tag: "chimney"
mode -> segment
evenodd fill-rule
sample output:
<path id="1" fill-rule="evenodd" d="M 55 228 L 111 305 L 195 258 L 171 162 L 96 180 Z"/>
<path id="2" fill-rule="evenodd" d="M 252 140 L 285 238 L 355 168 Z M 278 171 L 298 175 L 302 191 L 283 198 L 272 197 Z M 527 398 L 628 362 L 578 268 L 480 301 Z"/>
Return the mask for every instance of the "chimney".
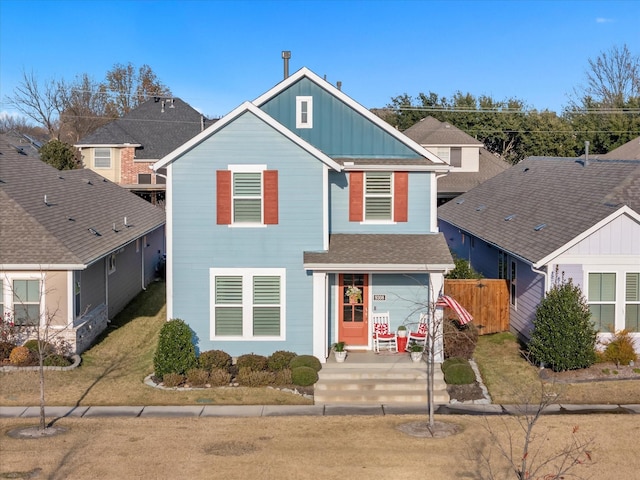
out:
<path id="1" fill-rule="evenodd" d="M 284 61 L 284 79 L 288 78 L 289 74 L 289 60 L 291 57 L 291 52 L 289 51 L 282 51 L 282 58 Z"/>
<path id="2" fill-rule="evenodd" d="M 585 141 L 585 156 L 584 165 L 585 167 L 588 165 L 589 161 L 589 149 L 590 143 L 589 141 Z"/>

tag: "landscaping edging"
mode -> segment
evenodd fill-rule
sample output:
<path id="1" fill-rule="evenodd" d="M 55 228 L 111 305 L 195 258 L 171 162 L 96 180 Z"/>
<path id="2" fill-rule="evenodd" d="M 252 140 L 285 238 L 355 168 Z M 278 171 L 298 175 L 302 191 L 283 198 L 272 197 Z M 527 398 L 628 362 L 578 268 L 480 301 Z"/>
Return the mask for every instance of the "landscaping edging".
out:
<path id="1" fill-rule="evenodd" d="M 65 367 L 53 366 L 47 366 L 41 367 L 45 370 L 50 371 L 68 371 L 76 368 L 80 365 L 81 361 L 80 355 L 74 355 L 71 357 L 73 360 L 73 364 Z M 16 366 L 6 365 L 1 367 L 0 368 L 0 372 L 14 372 L 35 371 L 39 371 L 40 367 L 38 366 Z"/>
<path id="2" fill-rule="evenodd" d="M 478 384 L 484 397 L 480 399 L 468 400 L 461 402 L 451 398 L 450 404 L 469 405 L 487 405 L 492 403 L 491 398 L 485 385 L 482 378 L 477 365 L 475 361 L 470 359 L 469 363 L 473 370 Z"/>

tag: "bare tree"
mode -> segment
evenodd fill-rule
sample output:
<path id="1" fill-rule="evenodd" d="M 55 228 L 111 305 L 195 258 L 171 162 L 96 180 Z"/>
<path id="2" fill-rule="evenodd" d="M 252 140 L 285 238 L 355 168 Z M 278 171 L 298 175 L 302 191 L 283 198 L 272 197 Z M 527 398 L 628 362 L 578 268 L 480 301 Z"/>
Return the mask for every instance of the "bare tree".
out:
<path id="1" fill-rule="evenodd" d="M 172 94 L 169 89 L 159 81 L 156 75 L 151 68 L 146 64 L 137 69 L 130 62 L 126 65 L 120 64 L 115 64 L 112 69 L 107 72 L 104 87 L 113 95 L 107 106 L 107 114 L 111 116 L 121 116 L 127 113 L 141 103 L 155 96 L 168 96 Z"/>
<path id="2" fill-rule="evenodd" d="M 6 98 L 6 102 L 28 118 L 32 119 L 39 125 L 43 126 L 51 139 L 55 138 L 59 139 L 60 128 L 58 119 L 61 107 L 58 82 L 54 79 L 45 80 L 40 83 L 32 70 L 30 73 L 23 71 L 22 78 L 15 89 L 13 95 Z"/>

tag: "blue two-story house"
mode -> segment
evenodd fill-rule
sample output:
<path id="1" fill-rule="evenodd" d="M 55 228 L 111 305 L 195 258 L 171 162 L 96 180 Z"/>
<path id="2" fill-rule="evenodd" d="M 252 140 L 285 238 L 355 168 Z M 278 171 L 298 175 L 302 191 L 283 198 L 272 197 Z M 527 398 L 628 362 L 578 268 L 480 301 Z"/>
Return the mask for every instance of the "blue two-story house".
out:
<path id="1" fill-rule="evenodd" d="M 182 318 L 195 331 L 199 350 L 222 349 L 234 356 L 251 352 L 268 355 L 279 349 L 314 355 L 325 361 L 334 342 L 344 340 L 352 351 L 372 349 L 372 313 L 389 311 L 392 327 L 418 321 L 420 313 L 428 313 L 434 298 L 442 289 L 444 274 L 454 266 L 447 244 L 437 229 L 436 200 L 436 175 L 447 172 L 449 165 L 393 128 L 313 72 L 304 67 L 252 102 L 246 102 L 154 165 L 155 170 L 167 168 L 167 318 Z M 360 295 L 350 300 L 347 292 L 350 286 L 359 289 Z"/>

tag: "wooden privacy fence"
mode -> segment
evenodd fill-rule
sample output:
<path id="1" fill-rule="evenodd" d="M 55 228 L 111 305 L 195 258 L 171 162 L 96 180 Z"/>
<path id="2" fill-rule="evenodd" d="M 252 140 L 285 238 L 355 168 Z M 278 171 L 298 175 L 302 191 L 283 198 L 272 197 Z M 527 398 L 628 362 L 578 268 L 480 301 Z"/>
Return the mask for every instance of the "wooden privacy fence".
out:
<path id="1" fill-rule="evenodd" d="M 510 326 L 509 315 L 509 292 L 507 280 L 491 279 L 470 280 L 464 279 L 445 279 L 444 286 L 444 293 L 456 299 L 474 318 L 473 323 L 478 327 L 480 335 L 509 331 Z M 455 317 L 454 311 L 445 307 L 444 318 Z"/>

